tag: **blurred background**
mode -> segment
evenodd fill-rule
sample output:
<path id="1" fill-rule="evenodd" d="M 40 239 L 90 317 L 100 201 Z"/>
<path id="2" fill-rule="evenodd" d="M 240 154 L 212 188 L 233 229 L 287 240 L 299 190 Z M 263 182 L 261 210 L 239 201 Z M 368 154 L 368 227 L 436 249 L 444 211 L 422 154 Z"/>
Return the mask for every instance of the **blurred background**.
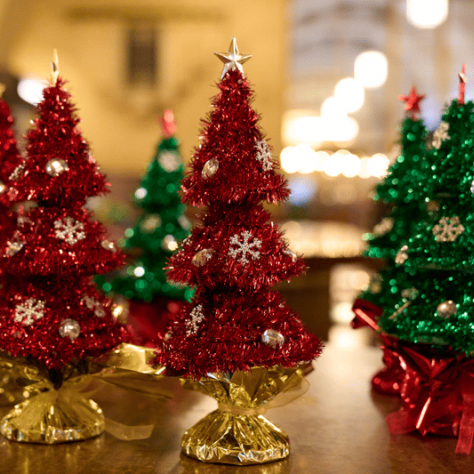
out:
<path id="1" fill-rule="evenodd" d="M 431 130 L 438 126 L 444 103 L 457 96 L 458 74 L 464 61 L 468 78 L 474 72 L 474 2 L 467 0 L 241 0 L 234 2 L 209 0 L 4 0 L 0 1 L 0 79 L 7 87 L 4 97 L 12 108 L 19 137 L 25 132 L 50 71 L 53 47 L 58 49 L 60 74 L 66 79 L 82 121 L 81 128 L 99 164 L 112 184 L 112 194 L 94 204 L 96 213 L 118 238 L 137 216 L 130 199 L 160 137 L 158 118 L 165 108 L 172 108 L 176 117 L 183 159 L 189 161 L 198 139 L 201 119 L 206 116 L 223 67 L 212 52 L 228 50 L 231 37 L 236 36 L 240 52 L 254 56 L 243 68 L 256 93 L 254 107 L 261 116 L 261 124 L 290 183 L 292 195 L 288 203 L 272 208 L 276 220 L 284 227 L 294 250 L 307 256 L 309 272 L 280 288 L 292 307 L 299 312 L 309 327 L 322 337 L 344 347 L 371 343 L 371 333 L 349 330 L 352 300 L 367 283 L 371 272 L 381 267 L 381 262 L 363 259 L 364 236 L 386 211 L 372 202 L 370 193 L 397 155 L 398 126 L 403 117 L 403 104 L 397 100 L 398 94 L 407 94 L 413 83 L 426 98 L 421 105 L 424 120 Z M 468 82 L 466 98 L 471 100 L 474 88 Z"/>

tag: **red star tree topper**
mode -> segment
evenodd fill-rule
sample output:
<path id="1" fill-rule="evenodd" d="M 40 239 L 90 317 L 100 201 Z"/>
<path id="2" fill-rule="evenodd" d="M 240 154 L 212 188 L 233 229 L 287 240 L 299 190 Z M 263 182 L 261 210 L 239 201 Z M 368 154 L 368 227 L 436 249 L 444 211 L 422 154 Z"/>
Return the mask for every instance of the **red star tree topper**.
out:
<path id="1" fill-rule="evenodd" d="M 223 55 L 226 63 L 223 78 L 218 86 L 220 91 L 213 101 L 213 111 L 204 123 L 202 142 L 193 156 L 190 171 L 182 181 L 183 201 L 189 200 L 191 204 L 208 206 L 201 226 L 195 227 L 178 252 L 170 258 L 168 277 L 173 281 L 196 287 L 196 292 L 191 304 L 184 309 L 168 334 L 164 353 L 158 356 L 159 361 L 167 365 L 169 373 L 201 377 L 208 373 L 246 370 L 255 366 L 271 367 L 279 365 L 290 367 L 317 357 L 321 350 L 321 342 L 306 330 L 301 322 L 285 303 L 278 292 L 271 290 L 269 286 L 303 273 L 304 262 L 290 250 L 279 229 L 270 219 L 270 214 L 262 207 L 262 201 L 277 203 L 289 195 L 288 183 L 276 172 L 277 164 L 272 158 L 271 149 L 258 126 L 258 115 L 250 106 L 252 92 L 245 77 L 238 66 L 249 57 L 240 56 L 237 49 L 236 54 Z"/>
<path id="2" fill-rule="evenodd" d="M 104 227 L 92 218 L 92 214 L 83 207 L 88 197 L 103 194 L 106 190 L 105 178 L 89 154 L 88 146 L 77 127 L 78 122 L 62 79 L 58 77 L 43 93 L 43 100 L 37 107 L 37 116 L 33 128 L 27 134 L 27 159 L 10 174 L 10 185 L 14 192 L 10 193 L 16 201 L 29 201 L 19 212 L 18 224 L 12 237 L 2 249 L 4 269 L 9 275 L 6 300 L 0 306 L 0 349 L 13 355 L 34 359 L 52 369 L 59 369 L 69 362 L 75 363 L 84 357 L 102 354 L 128 338 L 125 328 L 118 323 L 112 313 L 112 303 L 97 292 L 90 278 L 93 274 L 106 272 L 120 265 L 123 258 L 112 242 L 106 240 Z"/>
<path id="3" fill-rule="evenodd" d="M 420 111 L 420 103 L 425 97 L 425 95 L 418 95 L 415 86 L 411 86 L 410 93 L 408 96 L 401 94 L 397 97 L 400 101 L 405 102 L 404 109 L 408 116 L 409 115 L 412 120 L 416 120 L 416 116 Z"/>

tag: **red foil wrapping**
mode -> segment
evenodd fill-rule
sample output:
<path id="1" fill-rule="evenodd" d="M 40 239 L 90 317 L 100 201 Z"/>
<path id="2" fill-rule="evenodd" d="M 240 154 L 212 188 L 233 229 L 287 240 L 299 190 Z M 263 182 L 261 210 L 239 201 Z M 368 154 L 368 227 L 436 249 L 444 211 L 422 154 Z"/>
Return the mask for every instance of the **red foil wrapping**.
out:
<path id="1" fill-rule="evenodd" d="M 391 434 L 401 434 L 416 431 L 423 435 L 430 434 L 459 437 L 455 453 L 470 454 L 474 433 L 474 359 L 446 351 L 442 353 L 436 353 L 431 349 L 419 344 L 416 346 L 406 347 L 400 343 L 393 349 L 400 361 L 401 365 L 406 367 L 404 380 L 400 390 L 403 406 L 399 411 L 387 416 L 387 422 Z"/>
<path id="2" fill-rule="evenodd" d="M 383 359 L 384 367 L 377 372 L 371 379 L 372 388 L 376 391 L 380 393 L 392 395 L 398 395 L 400 391 L 400 387 L 404 379 L 405 373 L 405 368 L 401 364 L 396 350 L 398 343 L 398 339 L 386 334 L 381 334 L 383 355 Z M 352 308 L 355 316 L 351 323 L 351 327 L 355 329 L 368 326 L 377 331 L 381 331 L 375 321 L 384 313 L 382 308 L 368 301 L 361 299 L 356 299 Z"/>

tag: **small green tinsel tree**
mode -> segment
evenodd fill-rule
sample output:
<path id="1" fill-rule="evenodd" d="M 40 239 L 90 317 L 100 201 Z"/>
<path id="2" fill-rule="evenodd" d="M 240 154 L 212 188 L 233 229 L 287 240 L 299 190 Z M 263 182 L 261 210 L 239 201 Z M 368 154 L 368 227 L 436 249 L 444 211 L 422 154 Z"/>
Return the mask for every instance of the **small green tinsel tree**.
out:
<path id="1" fill-rule="evenodd" d="M 164 268 L 167 264 L 167 260 L 178 247 L 178 243 L 188 237 L 191 224 L 185 216 L 185 206 L 181 202 L 179 194 L 180 182 L 184 174 L 184 165 L 179 154 L 179 141 L 175 135 L 174 119 L 171 110 L 166 110 L 163 120 L 163 137 L 157 146 L 154 157 L 147 167 L 146 174 L 142 177 L 139 188 L 135 191 L 135 204 L 143 210 L 133 227 L 125 231 L 126 238 L 121 245 L 123 249 L 132 253 L 142 253 L 125 270 L 110 281 L 99 281 L 104 291 L 124 295 L 127 299 L 151 302 L 161 297 L 165 297 L 178 300 L 189 300 L 192 295 L 192 289 L 167 282 Z"/>
<path id="2" fill-rule="evenodd" d="M 374 196 L 374 201 L 381 201 L 393 205 L 389 215 L 383 218 L 366 237 L 368 245 L 365 255 L 370 257 L 386 259 L 387 266 L 373 277 L 368 288 L 359 295 L 360 298 L 367 300 L 383 308 L 391 308 L 399 300 L 400 292 L 410 287 L 408 282 L 409 274 L 404 267 L 400 267 L 396 264 L 397 253 L 408 241 L 412 236 L 417 226 L 427 218 L 427 212 L 424 200 L 425 190 L 422 185 L 424 177 L 429 171 L 430 165 L 426 157 L 426 141 L 427 131 L 422 119 L 417 116 L 420 110 L 419 103 L 424 97 L 417 95 L 416 90 L 413 86 L 408 96 L 400 95 L 399 99 L 404 101 L 407 115 L 402 123 L 400 140 L 401 152 L 394 164 L 390 168 L 388 174 L 384 180 L 377 185 Z"/>
<path id="3" fill-rule="evenodd" d="M 427 343 L 441 349 L 449 348 L 470 354 L 474 351 L 474 285 L 472 274 L 474 259 L 474 215 L 472 211 L 474 198 L 474 102 L 464 102 L 464 89 L 460 87 L 460 96 L 450 104 L 443 115 L 441 124 L 434 133 L 432 146 L 428 153 L 428 160 L 432 165 L 424 177 L 423 185 L 431 210 L 426 221 L 421 223 L 406 244 L 400 248 L 397 257 L 398 264 L 412 274 L 410 278 L 410 291 L 401 297 L 392 311 L 385 311 L 379 323 L 384 331 L 402 340 L 417 343 Z"/>

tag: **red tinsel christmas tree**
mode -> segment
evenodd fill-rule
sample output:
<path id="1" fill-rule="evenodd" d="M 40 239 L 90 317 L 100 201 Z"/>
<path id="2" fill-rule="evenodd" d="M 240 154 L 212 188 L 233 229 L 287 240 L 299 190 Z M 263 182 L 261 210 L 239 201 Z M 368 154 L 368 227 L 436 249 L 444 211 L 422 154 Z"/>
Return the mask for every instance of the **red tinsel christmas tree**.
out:
<path id="1" fill-rule="evenodd" d="M 252 93 L 241 66 L 250 57 L 240 55 L 234 38 L 228 53 L 216 53 L 225 64 L 218 93 L 213 102 L 213 110 L 204 125 L 201 144 L 194 154 L 190 171 L 182 182 L 183 200 L 195 205 L 208 206 L 201 226 L 194 228 L 183 242 L 179 251 L 171 257 L 168 275 L 169 279 L 197 288 L 192 302 L 184 307 L 165 338 L 163 350 L 156 358 L 166 365 L 167 373 L 191 378 L 190 387 L 216 398 L 219 408 L 202 419 L 184 434 L 181 445 L 183 452 L 202 461 L 233 464 L 250 464 L 271 462 L 289 455 L 289 440 L 287 435 L 260 414 L 273 405 L 284 391 L 288 394 L 302 385 L 303 377 L 301 366 L 320 355 L 321 341 L 306 330 L 294 312 L 285 303 L 278 292 L 270 289 L 272 285 L 300 274 L 304 269 L 304 263 L 289 247 L 278 227 L 272 222 L 261 201 L 275 203 L 289 196 L 287 182 L 276 172 L 277 164 L 273 159 L 271 149 L 258 126 L 258 116 L 251 107 Z"/>
<path id="2" fill-rule="evenodd" d="M 44 89 L 42 102 L 38 106 L 33 128 L 27 134 L 27 159 L 10 173 L 10 197 L 16 201 L 27 202 L 21 207 L 15 231 L 2 249 L 4 270 L 8 275 L 6 298 L 0 308 L 0 350 L 16 357 L 25 357 L 59 373 L 67 363 L 77 364 L 86 356 L 97 356 L 115 347 L 128 337 L 124 327 L 118 323 L 112 313 L 112 302 L 98 293 L 91 279 L 91 275 L 108 271 L 122 263 L 122 255 L 106 237 L 104 228 L 84 207 L 87 198 L 105 193 L 107 184 L 96 163 L 90 155 L 88 146 L 77 126 L 79 121 L 61 78 L 55 77 L 51 86 Z M 57 375 L 52 382 L 60 386 L 61 376 Z"/>
<path id="3" fill-rule="evenodd" d="M 212 372 L 246 371 L 255 366 L 264 367 L 280 366 L 291 367 L 312 359 L 320 354 L 321 344 L 316 337 L 306 331 L 301 322 L 281 298 L 279 293 L 270 289 L 272 285 L 302 273 L 304 266 L 303 260 L 291 251 L 280 230 L 270 219 L 270 214 L 262 207 L 262 200 L 273 204 L 289 196 L 289 189 L 284 178 L 276 172 L 277 164 L 273 159 L 271 149 L 258 126 L 258 115 L 251 107 L 252 92 L 240 66 L 248 57 L 239 55 L 238 61 L 230 52 L 219 55 L 226 64 L 221 81 L 218 86 L 220 91 L 213 101 L 213 111 L 203 125 L 202 140 L 193 157 L 191 168 L 182 183 L 183 201 L 208 207 L 201 226 L 195 227 L 178 252 L 171 258 L 168 275 L 171 280 L 197 288 L 192 304 L 183 311 L 168 335 L 165 353 L 162 360 L 170 373 L 200 377 Z"/>

